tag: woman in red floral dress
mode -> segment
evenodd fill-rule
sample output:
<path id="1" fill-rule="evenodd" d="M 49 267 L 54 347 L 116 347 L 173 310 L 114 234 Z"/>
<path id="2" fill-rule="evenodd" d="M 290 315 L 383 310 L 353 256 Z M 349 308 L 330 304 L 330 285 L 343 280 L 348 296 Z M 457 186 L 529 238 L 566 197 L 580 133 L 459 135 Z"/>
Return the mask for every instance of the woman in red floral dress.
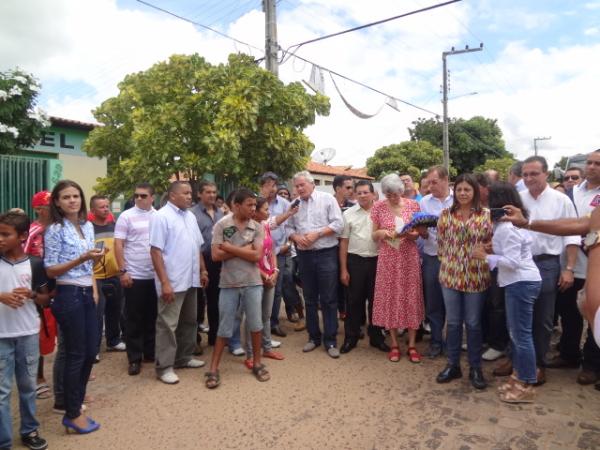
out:
<path id="1" fill-rule="evenodd" d="M 373 324 L 389 329 L 392 343 L 388 357 L 391 362 L 398 362 L 401 356 L 396 329 L 408 329 L 409 345 L 407 354 L 411 362 L 420 363 L 421 357 L 415 348 L 416 332 L 424 318 L 424 307 L 419 253 L 415 242 L 420 234 L 416 231 L 398 234 L 402 227 L 412 219 L 413 214 L 419 211 L 419 204 L 413 200 L 402 198 L 404 187 L 398 175 L 392 174 L 382 178 L 381 187 L 386 199 L 378 202 L 373 206 L 371 214 L 373 225 L 373 239 L 380 243 L 375 288 L 373 311 Z"/>

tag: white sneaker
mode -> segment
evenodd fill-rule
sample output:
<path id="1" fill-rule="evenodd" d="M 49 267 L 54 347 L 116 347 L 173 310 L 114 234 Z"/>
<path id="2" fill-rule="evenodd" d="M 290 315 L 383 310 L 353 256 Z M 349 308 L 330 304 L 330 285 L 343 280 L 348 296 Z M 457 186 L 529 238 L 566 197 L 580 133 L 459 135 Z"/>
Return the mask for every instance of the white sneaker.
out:
<path id="1" fill-rule="evenodd" d="M 230 352 L 235 356 L 243 356 L 245 355 L 245 351 L 240 347 L 241 348 L 237 348 Z"/>
<path id="2" fill-rule="evenodd" d="M 462 351 L 467 351 L 467 344 L 465 343 L 464 342 L 461 346 Z"/>
<path id="3" fill-rule="evenodd" d="M 201 324 L 198 326 L 198 330 L 203 333 L 208 333 L 209 331 L 209 327 L 203 324 Z"/>
<path id="4" fill-rule="evenodd" d="M 271 340 L 271 347 L 274 348 L 279 348 L 281 346 L 281 342 L 276 340 Z"/>
<path id="5" fill-rule="evenodd" d="M 175 372 L 171 370 L 168 370 L 158 377 L 160 381 L 161 381 L 166 384 L 177 384 L 179 381 L 179 379 Z"/>
<path id="6" fill-rule="evenodd" d="M 490 348 L 483 353 L 482 358 L 486 361 L 493 361 L 498 359 L 505 354 L 504 352 L 496 350 L 490 347 Z"/>
<path id="7" fill-rule="evenodd" d="M 119 342 L 117 345 L 113 346 L 107 347 L 107 351 L 125 351 L 126 349 L 126 344 L 123 342 Z"/>
<path id="8" fill-rule="evenodd" d="M 191 359 L 184 364 L 180 366 L 177 366 L 177 368 L 200 368 L 204 366 L 205 362 L 201 360 L 195 359 Z"/>

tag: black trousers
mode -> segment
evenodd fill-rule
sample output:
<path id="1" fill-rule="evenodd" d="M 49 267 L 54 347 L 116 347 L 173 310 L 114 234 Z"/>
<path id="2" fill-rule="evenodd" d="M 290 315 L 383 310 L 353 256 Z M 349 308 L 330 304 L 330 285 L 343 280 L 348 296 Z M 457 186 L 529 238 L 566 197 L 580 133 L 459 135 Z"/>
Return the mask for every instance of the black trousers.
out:
<path id="1" fill-rule="evenodd" d="M 209 279 L 208 286 L 203 289 L 204 295 L 199 294 L 198 297 L 205 297 L 208 322 L 209 327 L 208 338 L 208 344 L 214 346 L 219 325 L 219 310 L 218 306 L 219 298 L 219 285 L 220 279 L 221 263 L 213 261 L 210 254 L 203 254 Z"/>
<path id="2" fill-rule="evenodd" d="M 585 285 L 585 280 L 576 278 L 572 287 L 563 292 L 558 291 L 556 302 L 556 311 L 560 318 L 562 333 L 559 343 L 559 349 L 561 358 L 567 361 L 574 362 L 579 362 L 581 359 L 581 339 L 583 331 L 583 318 L 578 309 L 577 304 L 577 292 Z"/>
<path id="3" fill-rule="evenodd" d="M 491 283 L 486 295 L 482 320 L 482 326 L 484 341 L 492 348 L 499 351 L 504 351 L 507 347 L 509 343 L 509 337 L 506 322 L 506 314 L 505 305 L 504 288 L 498 287 L 497 278 L 498 271 L 496 269 L 491 272 Z"/>
<path id="4" fill-rule="evenodd" d="M 124 289 L 125 295 L 126 325 L 125 334 L 128 360 L 130 363 L 135 362 L 140 362 L 142 358 L 149 359 L 153 359 L 155 355 L 155 334 L 157 314 L 157 294 L 154 280 L 138 280 L 134 279 L 132 287 Z"/>
<path id="5" fill-rule="evenodd" d="M 372 314 L 374 294 L 377 263 L 377 257 L 363 257 L 349 253 L 347 263 L 350 280 L 348 288 L 347 309 L 346 308 L 347 316 L 344 324 L 345 330 L 345 340 L 355 342 L 359 339 L 361 325 L 364 323 L 365 311 L 365 303 L 367 303 L 368 313 L 368 334 L 372 343 L 380 343 L 383 339 L 382 328 L 372 325 Z"/>

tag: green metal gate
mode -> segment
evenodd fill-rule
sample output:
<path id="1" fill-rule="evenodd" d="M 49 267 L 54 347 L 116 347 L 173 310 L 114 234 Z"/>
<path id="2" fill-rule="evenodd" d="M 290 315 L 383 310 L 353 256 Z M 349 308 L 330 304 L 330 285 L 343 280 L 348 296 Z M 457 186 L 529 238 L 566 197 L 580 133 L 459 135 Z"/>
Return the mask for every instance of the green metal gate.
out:
<path id="1" fill-rule="evenodd" d="M 6 155 L 0 155 L 0 212 L 4 212 L 11 208 L 20 208 L 26 211 L 33 218 L 33 211 L 31 205 L 31 198 L 36 192 L 53 187 L 62 172 L 62 166 L 60 161 L 51 159 Z"/>

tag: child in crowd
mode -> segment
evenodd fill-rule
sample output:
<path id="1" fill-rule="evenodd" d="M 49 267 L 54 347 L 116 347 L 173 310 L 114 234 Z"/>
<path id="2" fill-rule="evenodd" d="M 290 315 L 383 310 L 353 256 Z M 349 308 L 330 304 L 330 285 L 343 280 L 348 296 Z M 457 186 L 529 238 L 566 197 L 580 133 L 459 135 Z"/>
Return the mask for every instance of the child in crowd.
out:
<path id="1" fill-rule="evenodd" d="M 12 447 L 12 428 L 10 395 L 15 376 L 19 399 L 21 419 L 20 431 L 22 444 L 30 449 L 41 450 L 48 448 L 47 442 L 38 433 L 39 423 L 36 418 L 36 375 L 38 367 L 40 319 L 35 303 L 43 306 L 49 302 L 46 276 L 42 260 L 24 253 L 22 245 L 28 236 L 30 221 L 26 214 L 11 212 L 0 215 L 0 362 L 0 430 L 0 449 L 7 449 Z"/>
<path id="2" fill-rule="evenodd" d="M 257 262 L 262 258 L 264 234 L 263 226 L 252 219 L 256 209 L 256 195 L 247 189 L 242 188 L 237 191 L 233 200 L 233 214 L 229 214 L 216 223 L 213 230 L 212 253 L 213 260 L 223 262 L 220 278 L 219 311 L 219 326 L 210 368 L 206 375 L 206 386 L 211 389 L 215 388 L 221 383 L 218 368 L 224 347 L 233 334 L 236 315 L 239 308 L 246 316 L 246 323 L 251 335 L 253 354 L 253 373 L 259 381 L 267 381 L 270 377 L 264 365 L 261 364 L 262 317 L 262 297 L 263 283 Z"/>

